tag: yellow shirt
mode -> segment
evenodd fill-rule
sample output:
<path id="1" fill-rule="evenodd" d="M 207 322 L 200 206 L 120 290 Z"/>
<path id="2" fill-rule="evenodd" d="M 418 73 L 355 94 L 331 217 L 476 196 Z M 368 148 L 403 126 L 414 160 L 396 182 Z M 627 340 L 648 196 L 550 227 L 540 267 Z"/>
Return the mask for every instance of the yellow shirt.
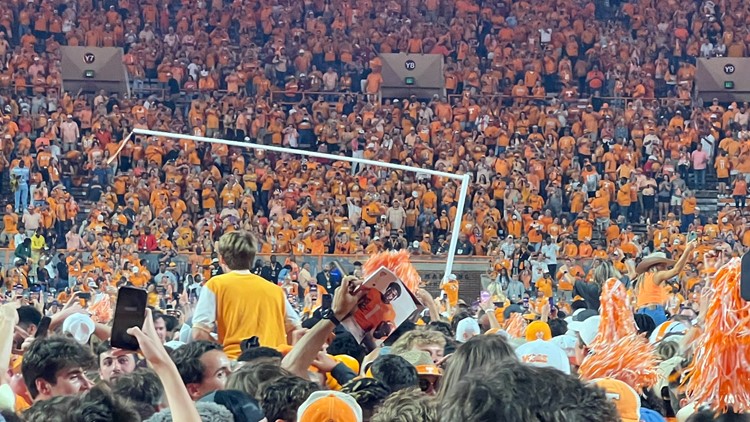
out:
<path id="1" fill-rule="evenodd" d="M 230 359 L 236 359 L 241 353 L 240 342 L 254 336 L 258 337 L 261 346 L 274 347 L 287 344 L 285 325 L 286 317 L 286 303 L 283 289 L 248 271 L 232 271 L 232 272 L 211 278 L 202 290 L 193 319 L 193 324 L 205 327 L 216 324 L 219 341 L 224 347 L 224 351 Z"/>
<path id="2" fill-rule="evenodd" d="M 31 237 L 31 249 L 34 250 L 39 250 L 43 249 L 46 245 L 45 237 L 41 236 L 36 236 L 36 235 Z"/>

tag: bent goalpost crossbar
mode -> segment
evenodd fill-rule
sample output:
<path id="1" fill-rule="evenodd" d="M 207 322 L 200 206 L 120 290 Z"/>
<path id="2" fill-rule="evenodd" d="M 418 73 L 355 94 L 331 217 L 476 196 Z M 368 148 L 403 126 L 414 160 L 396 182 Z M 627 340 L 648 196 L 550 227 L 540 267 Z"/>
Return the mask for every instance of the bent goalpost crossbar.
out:
<path id="1" fill-rule="evenodd" d="M 263 150 L 333 160 L 344 161 L 377 167 L 382 167 L 448 178 L 461 181 L 460 196 L 458 201 L 456 215 L 453 225 L 444 276 L 445 281 L 452 272 L 454 259 L 468 192 L 471 177 L 468 173 L 460 175 L 433 170 L 365 159 L 361 158 L 337 155 L 275 146 L 206 137 L 136 128 L 123 140 L 123 145 L 128 142 L 132 135 L 138 135 L 179 139 L 185 139 L 200 142 L 205 142 L 237 147 Z"/>

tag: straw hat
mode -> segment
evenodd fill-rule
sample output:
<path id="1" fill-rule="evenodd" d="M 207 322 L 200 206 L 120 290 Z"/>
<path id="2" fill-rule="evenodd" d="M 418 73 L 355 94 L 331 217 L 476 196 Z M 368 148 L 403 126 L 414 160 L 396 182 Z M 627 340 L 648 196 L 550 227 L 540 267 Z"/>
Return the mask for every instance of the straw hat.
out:
<path id="1" fill-rule="evenodd" d="M 643 258 L 636 268 L 636 272 L 639 274 L 645 273 L 647 271 L 651 268 L 657 265 L 674 265 L 675 261 L 667 258 L 663 252 L 655 252 Z"/>

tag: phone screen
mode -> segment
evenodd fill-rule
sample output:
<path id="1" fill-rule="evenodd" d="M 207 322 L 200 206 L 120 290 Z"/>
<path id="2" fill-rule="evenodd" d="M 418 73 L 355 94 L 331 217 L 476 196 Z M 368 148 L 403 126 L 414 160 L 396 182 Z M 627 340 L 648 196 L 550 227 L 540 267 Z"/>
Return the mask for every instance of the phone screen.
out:
<path id="1" fill-rule="evenodd" d="M 142 328 L 144 320 L 147 301 L 147 292 L 141 289 L 129 287 L 121 287 L 119 290 L 111 334 L 111 338 L 110 342 L 113 347 L 129 350 L 138 350 L 139 346 L 137 340 L 126 332 L 130 328 L 135 326 Z"/>
<path id="2" fill-rule="evenodd" d="M 332 304 L 332 295 L 328 294 L 324 294 L 322 297 L 321 306 L 322 309 L 330 309 Z"/>
<path id="3" fill-rule="evenodd" d="M 35 333 L 35 338 L 42 338 L 46 337 L 51 321 L 51 317 L 44 316 L 41 320 L 37 328 L 36 335 Z"/>
<path id="4" fill-rule="evenodd" d="M 695 241 L 697 238 L 697 234 L 695 231 L 691 231 L 688 236 L 687 241 L 688 242 Z"/>
<path id="5" fill-rule="evenodd" d="M 523 308 L 528 309 L 529 309 L 529 299 L 528 297 L 524 297 L 523 300 Z"/>

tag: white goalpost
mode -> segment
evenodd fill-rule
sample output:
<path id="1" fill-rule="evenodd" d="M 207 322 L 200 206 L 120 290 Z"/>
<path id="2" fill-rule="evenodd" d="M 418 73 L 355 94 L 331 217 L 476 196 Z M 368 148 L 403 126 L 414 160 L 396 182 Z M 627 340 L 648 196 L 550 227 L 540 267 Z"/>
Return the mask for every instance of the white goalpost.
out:
<path id="1" fill-rule="evenodd" d="M 414 167 L 353 157 L 335 155 L 331 154 L 253 143 L 191 135 L 135 128 L 127 137 L 122 144 L 127 142 L 132 135 L 138 135 L 190 140 L 200 142 L 205 142 L 252 149 L 256 149 L 289 154 L 343 161 L 377 167 L 383 167 L 398 170 L 431 175 L 461 181 L 460 196 L 458 201 L 456 215 L 453 225 L 444 276 L 445 281 L 452 272 L 454 259 L 468 192 L 471 177 L 468 173 L 461 175 Z"/>

